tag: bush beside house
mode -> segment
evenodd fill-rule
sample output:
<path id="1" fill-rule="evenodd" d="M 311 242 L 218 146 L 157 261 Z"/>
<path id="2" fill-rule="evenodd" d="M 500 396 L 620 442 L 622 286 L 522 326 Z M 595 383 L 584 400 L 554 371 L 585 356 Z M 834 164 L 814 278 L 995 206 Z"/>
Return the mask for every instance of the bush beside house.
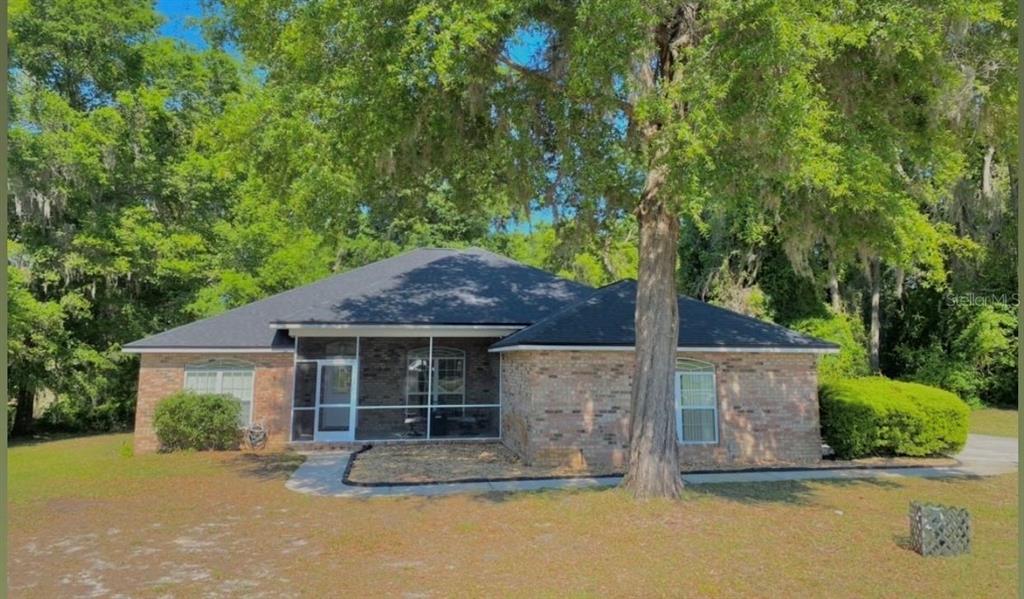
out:
<path id="1" fill-rule="evenodd" d="M 187 450 L 221 450 L 238 448 L 241 439 L 239 426 L 240 404 L 228 395 L 200 394 L 185 391 L 176 393 L 159 402 L 155 410 L 153 421 L 154 428 L 161 447 L 164 451 Z"/>
<path id="2" fill-rule="evenodd" d="M 881 377 L 864 377 L 829 381 L 823 384 L 820 391 L 822 438 L 834 449 L 838 458 L 849 459 L 878 455 L 925 456 L 954 453 L 960 450 L 966 442 L 970 408 L 953 393 L 929 386 L 892 380 Z"/>

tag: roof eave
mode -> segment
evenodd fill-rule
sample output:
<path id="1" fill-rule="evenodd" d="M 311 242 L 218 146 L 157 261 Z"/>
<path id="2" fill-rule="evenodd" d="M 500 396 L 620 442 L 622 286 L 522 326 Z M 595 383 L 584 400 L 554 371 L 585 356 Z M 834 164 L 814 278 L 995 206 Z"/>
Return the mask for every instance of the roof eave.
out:
<path id="1" fill-rule="evenodd" d="M 792 354 L 839 354 L 839 347 L 805 347 L 761 346 L 749 347 L 737 346 L 681 346 L 676 348 L 676 352 L 687 353 L 760 353 Z M 499 347 L 493 347 L 488 350 L 495 353 L 514 351 L 635 351 L 635 347 L 630 345 L 532 344 L 516 344 Z"/>
<path id="2" fill-rule="evenodd" d="M 277 348 L 261 346 L 259 347 L 235 347 L 169 346 L 124 346 L 120 351 L 127 354 L 160 353 L 289 353 L 295 350 L 290 347 L 283 347 Z"/>

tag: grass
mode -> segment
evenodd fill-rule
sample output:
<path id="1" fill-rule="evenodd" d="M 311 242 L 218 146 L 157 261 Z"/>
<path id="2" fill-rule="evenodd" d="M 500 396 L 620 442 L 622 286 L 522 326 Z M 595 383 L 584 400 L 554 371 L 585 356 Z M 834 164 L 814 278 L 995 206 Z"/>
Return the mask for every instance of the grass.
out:
<path id="1" fill-rule="evenodd" d="M 986 408 L 972 411 L 970 418 L 969 433 L 1009 437 L 1018 437 L 1018 411 L 1009 409 Z"/>
<path id="2" fill-rule="evenodd" d="M 351 595 L 397 596 L 409 593 L 426 596 L 603 596 L 607 595 L 736 596 L 1014 596 L 1017 577 L 1017 475 L 980 479 L 899 479 L 690 486 L 683 501 L 637 503 L 616 489 L 430 498 L 341 499 L 305 496 L 286 490 L 282 483 L 302 458 L 279 454 L 201 453 L 128 457 L 122 453 L 125 434 L 16 446 L 9 451 L 9 592 L 16 597 L 45 597 L 89 594 L 325 596 L 343 589 Z M 954 558 L 922 558 L 906 548 L 907 506 L 914 499 L 964 505 L 972 511 L 975 534 L 973 554 Z"/>

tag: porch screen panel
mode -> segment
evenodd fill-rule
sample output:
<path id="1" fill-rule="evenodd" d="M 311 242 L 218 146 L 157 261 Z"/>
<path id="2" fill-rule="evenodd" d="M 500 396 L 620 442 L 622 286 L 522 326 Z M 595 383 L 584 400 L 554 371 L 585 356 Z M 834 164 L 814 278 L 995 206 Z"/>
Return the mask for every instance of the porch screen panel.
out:
<path id="1" fill-rule="evenodd" d="M 355 439 L 362 440 L 413 439 L 427 439 L 427 421 L 428 411 L 426 407 L 417 408 L 413 406 L 397 408 L 383 408 L 365 409 L 357 408 Z"/>
<path id="2" fill-rule="evenodd" d="M 314 440 L 315 418 L 315 405 L 318 363 L 314 362 L 297 362 L 295 366 L 295 384 L 293 400 L 292 435 L 292 441 L 310 441 Z"/>
<path id="3" fill-rule="evenodd" d="M 448 407 L 437 406 L 431 410 L 432 416 L 430 434 L 431 438 L 490 438 L 499 436 L 499 407 L 474 407 L 468 406 Z"/>
<path id="4" fill-rule="evenodd" d="M 364 339 L 360 351 L 360 389 L 356 412 L 355 439 L 360 440 L 459 438 L 495 438 L 499 436 L 499 411 L 497 397 L 497 375 L 486 349 L 488 344 L 476 339 L 451 340 L 457 347 L 440 345 L 435 338 L 433 349 L 425 338 L 420 346 L 411 345 L 408 339 Z M 392 400 L 392 384 L 397 387 L 397 402 Z M 397 357 L 401 370 L 396 372 L 394 366 Z M 467 349 L 473 350 L 467 357 Z"/>
<path id="5" fill-rule="evenodd" d="M 357 351 L 357 339 L 353 337 L 300 337 L 297 341 L 296 351 L 298 359 L 305 360 L 339 358 L 355 358 Z"/>

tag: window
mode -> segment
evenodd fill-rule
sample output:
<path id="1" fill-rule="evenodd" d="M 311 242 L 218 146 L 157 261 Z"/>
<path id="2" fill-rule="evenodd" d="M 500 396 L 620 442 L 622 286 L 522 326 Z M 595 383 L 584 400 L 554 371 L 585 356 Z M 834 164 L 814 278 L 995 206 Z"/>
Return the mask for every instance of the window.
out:
<path id="1" fill-rule="evenodd" d="M 433 369 L 427 369 L 427 362 L 431 352 L 428 347 L 410 351 L 408 355 L 407 379 L 406 388 L 409 405 L 430 405 L 463 406 L 465 402 L 465 354 L 460 350 L 435 346 L 432 353 Z M 434 372 L 433 386 L 429 385 L 428 379 L 430 370 Z M 432 391 L 433 398 L 427 398 Z"/>
<path id="2" fill-rule="evenodd" d="M 201 365 L 187 366 L 185 370 L 185 379 L 184 388 L 198 393 L 230 395 L 241 403 L 240 422 L 241 427 L 251 425 L 252 417 L 252 404 L 254 371 L 252 367 L 239 362 L 217 362 Z"/>
<path id="3" fill-rule="evenodd" d="M 677 413 L 677 426 L 680 443 L 711 444 L 718 442 L 718 423 L 717 392 L 714 365 L 690 360 L 678 360 L 675 385 Z"/>

